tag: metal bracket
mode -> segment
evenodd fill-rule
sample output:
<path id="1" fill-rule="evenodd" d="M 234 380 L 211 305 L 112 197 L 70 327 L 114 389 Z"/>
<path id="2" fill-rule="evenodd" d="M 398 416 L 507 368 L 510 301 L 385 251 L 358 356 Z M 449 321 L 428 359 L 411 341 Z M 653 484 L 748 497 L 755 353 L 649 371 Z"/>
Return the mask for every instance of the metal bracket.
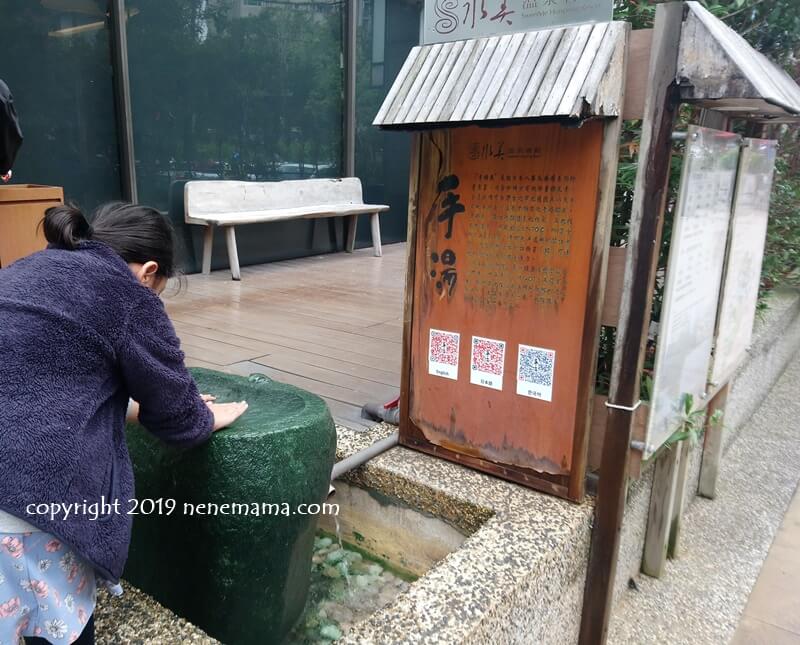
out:
<path id="1" fill-rule="evenodd" d="M 640 399 L 632 406 L 625 406 L 611 403 L 607 401 L 605 402 L 605 406 L 609 408 L 616 409 L 633 412 L 642 404 L 642 400 Z"/>

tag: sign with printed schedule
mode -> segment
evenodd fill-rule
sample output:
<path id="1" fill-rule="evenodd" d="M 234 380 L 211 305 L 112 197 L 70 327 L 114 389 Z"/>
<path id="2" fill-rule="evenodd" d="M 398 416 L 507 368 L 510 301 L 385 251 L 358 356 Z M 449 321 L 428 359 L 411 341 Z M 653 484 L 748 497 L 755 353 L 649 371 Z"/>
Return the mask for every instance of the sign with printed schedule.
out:
<path id="1" fill-rule="evenodd" d="M 744 358 L 751 340 L 756 310 L 768 220 L 770 198 L 777 145 L 777 141 L 756 139 L 745 139 L 740 158 L 720 307 L 718 317 L 711 381 L 713 387 L 723 384 L 731 377 Z"/>
<path id="2" fill-rule="evenodd" d="M 731 211 L 741 140 L 737 134 L 693 126 L 689 126 L 677 206 L 675 212 L 656 352 L 653 383 L 644 459 L 648 458 L 678 429 L 686 396 L 691 395 L 696 403 L 705 398 Z"/>
<path id="3" fill-rule="evenodd" d="M 401 439 L 449 458 L 458 453 L 463 464 L 472 459 L 502 468 L 511 478 L 552 492 L 556 483 L 563 488 L 575 462 L 575 445 L 585 428 L 593 375 L 585 366 L 584 337 L 596 218 L 603 124 L 591 121 L 576 129 L 555 124 L 515 125 L 500 128 L 466 127 L 420 134 L 421 148 L 414 246 L 413 317 L 410 323 L 408 422 L 401 421 Z"/>
<path id="4" fill-rule="evenodd" d="M 582 23 L 607 22 L 612 20 L 613 0 L 466 0 L 425 0 L 424 8 L 423 44 L 484 37 L 516 32 L 532 31 Z"/>

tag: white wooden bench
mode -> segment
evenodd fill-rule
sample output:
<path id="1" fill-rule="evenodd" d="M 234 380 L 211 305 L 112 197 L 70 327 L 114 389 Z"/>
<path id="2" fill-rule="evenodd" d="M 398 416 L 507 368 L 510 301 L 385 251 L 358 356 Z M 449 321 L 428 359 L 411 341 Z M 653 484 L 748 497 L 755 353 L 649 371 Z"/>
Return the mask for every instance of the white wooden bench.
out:
<path id="1" fill-rule="evenodd" d="M 345 250 L 352 253 L 355 242 L 357 216 L 370 213 L 372 241 L 376 258 L 382 255 L 379 222 L 379 213 L 388 210 L 388 205 L 364 204 L 360 179 L 353 177 L 338 179 L 311 179 L 270 182 L 220 181 L 189 181 L 184 185 L 185 223 L 205 226 L 202 266 L 203 274 L 210 273 L 214 230 L 216 226 L 224 227 L 230 268 L 233 280 L 241 280 L 234 226 L 303 218 L 322 218 L 347 216 L 350 220 Z"/>

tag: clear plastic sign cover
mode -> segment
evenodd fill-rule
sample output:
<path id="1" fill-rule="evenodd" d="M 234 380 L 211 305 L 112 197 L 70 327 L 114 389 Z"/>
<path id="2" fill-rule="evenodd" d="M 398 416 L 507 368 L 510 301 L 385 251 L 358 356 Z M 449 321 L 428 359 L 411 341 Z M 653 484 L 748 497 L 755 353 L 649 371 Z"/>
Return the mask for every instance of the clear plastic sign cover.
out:
<path id="1" fill-rule="evenodd" d="M 612 21 L 613 0 L 425 0 L 424 8 L 423 44 L 427 44 L 537 30 L 586 23 Z"/>
<path id="2" fill-rule="evenodd" d="M 654 381 L 651 396 L 645 459 L 650 456 L 678 429 L 686 395 L 690 395 L 697 401 L 704 397 L 708 378 L 731 211 L 741 138 L 731 133 L 690 126 L 687 141 L 677 206 L 675 212 L 656 352 Z"/>
<path id="3" fill-rule="evenodd" d="M 745 138 L 738 173 L 718 322 L 711 379 L 712 383 L 720 385 L 730 378 L 741 362 L 751 341 L 760 281 L 760 276 L 766 236 L 770 197 L 776 153 L 776 141 Z"/>

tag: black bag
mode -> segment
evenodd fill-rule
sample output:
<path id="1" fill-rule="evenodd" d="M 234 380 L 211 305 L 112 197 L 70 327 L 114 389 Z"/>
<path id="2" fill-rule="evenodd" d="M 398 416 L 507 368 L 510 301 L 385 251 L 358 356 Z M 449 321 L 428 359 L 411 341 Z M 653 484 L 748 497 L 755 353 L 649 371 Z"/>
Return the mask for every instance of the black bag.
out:
<path id="1" fill-rule="evenodd" d="M 0 79 L 0 176 L 7 174 L 12 167 L 23 138 L 10 90 L 4 82 Z"/>

